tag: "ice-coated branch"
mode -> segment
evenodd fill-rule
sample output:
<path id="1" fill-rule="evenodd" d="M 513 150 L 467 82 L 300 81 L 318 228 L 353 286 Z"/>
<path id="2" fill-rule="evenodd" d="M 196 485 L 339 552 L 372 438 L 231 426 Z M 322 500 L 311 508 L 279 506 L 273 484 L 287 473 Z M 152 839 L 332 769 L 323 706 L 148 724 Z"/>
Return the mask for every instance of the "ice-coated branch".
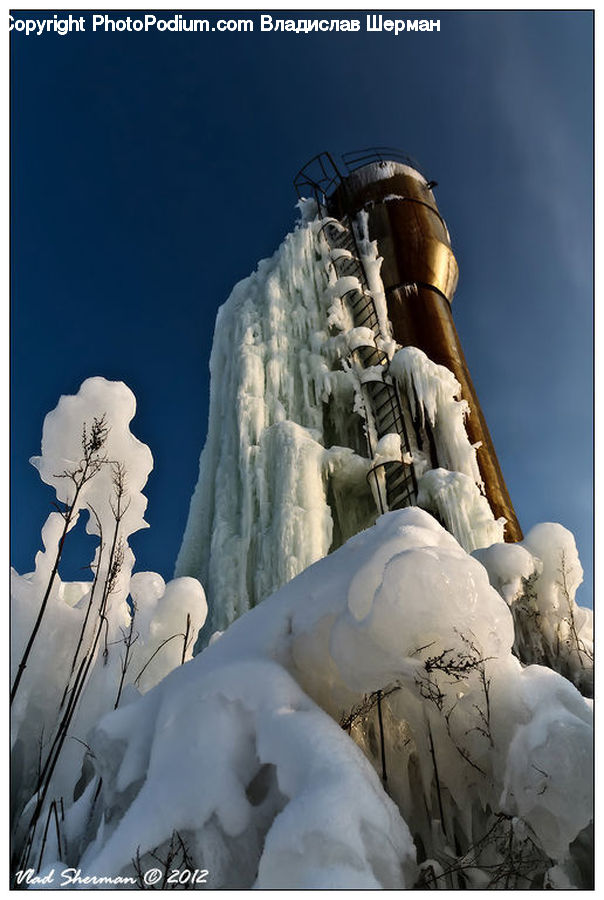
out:
<path id="1" fill-rule="evenodd" d="M 106 460 L 106 456 L 99 455 L 107 440 L 109 429 L 106 423 L 106 413 L 99 417 L 95 417 L 89 434 L 85 421 L 82 427 L 82 446 L 83 456 L 76 467 L 61 474 L 58 478 L 69 477 L 75 486 L 73 498 L 63 513 L 64 523 L 54 562 L 36 619 L 17 669 L 17 674 L 11 690 L 10 701 L 12 706 L 31 652 L 42 622 L 59 567 L 65 539 L 78 509 L 78 499 L 83 488 L 99 471 Z"/>

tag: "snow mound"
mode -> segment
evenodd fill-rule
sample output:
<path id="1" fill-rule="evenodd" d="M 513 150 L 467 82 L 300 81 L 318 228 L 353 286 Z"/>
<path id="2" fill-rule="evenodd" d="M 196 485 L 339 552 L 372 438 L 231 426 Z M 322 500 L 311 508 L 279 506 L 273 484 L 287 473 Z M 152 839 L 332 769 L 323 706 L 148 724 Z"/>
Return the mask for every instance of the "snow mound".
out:
<path id="1" fill-rule="evenodd" d="M 84 381 L 76 395 L 62 396 L 56 408 L 45 417 L 43 430 L 41 455 L 30 460 L 39 472 L 41 479 L 55 489 L 58 500 L 70 504 L 75 500 L 76 510 L 94 506 L 102 525 L 114 521 L 109 503 L 113 493 L 114 468 L 110 461 L 118 461 L 128 473 L 128 508 L 124 515 L 123 526 L 130 533 L 148 526 L 143 517 L 148 502 L 141 492 L 153 467 L 153 460 L 150 449 L 130 432 L 129 424 L 136 412 L 136 400 L 131 390 L 122 382 L 112 382 L 97 376 Z M 95 461 L 99 469 L 94 472 L 94 460 L 81 487 L 78 491 L 72 474 L 84 466 L 82 439 L 93 437 L 95 422 L 101 424 L 107 433 Z M 88 529 L 91 534 L 99 534 L 99 521 L 92 515 L 89 520 Z"/>
<path id="2" fill-rule="evenodd" d="M 311 888 L 318 886 L 335 888 L 358 887 L 370 888 L 410 886 L 415 872 L 411 837 L 395 806 L 382 791 L 373 769 L 340 728 L 306 696 L 284 668 L 273 661 L 256 658 L 205 666 L 201 658 L 183 669 L 176 680 L 167 679 L 148 699 L 104 720 L 94 738 L 95 754 L 101 755 L 105 802 L 116 827 L 90 848 L 81 863 L 92 871 L 130 871 L 131 860 L 167 843 L 175 830 L 186 837 L 188 851 L 210 871 L 209 887 Z"/>
<path id="3" fill-rule="evenodd" d="M 411 888 L 416 882 L 415 854 L 421 866 L 420 884 L 433 887 L 538 886 L 565 878 L 578 887 L 588 877 L 573 856 L 591 821 L 591 711 L 570 681 L 539 666 L 524 667 L 512 653 L 515 626 L 508 605 L 489 583 L 487 572 L 427 512 L 414 508 L 389 513 L 242 617 L 192 661 L 171 673 L 143 698 L 103 718 L 90 740 L 103 787 L 79 864 L 87 871 L 134 872 L 137 853 L 142 871 L 152 856 L 164 858 L 176 833 L 197 867 L 209 869 L 208 887 L 322 888 Z"/>

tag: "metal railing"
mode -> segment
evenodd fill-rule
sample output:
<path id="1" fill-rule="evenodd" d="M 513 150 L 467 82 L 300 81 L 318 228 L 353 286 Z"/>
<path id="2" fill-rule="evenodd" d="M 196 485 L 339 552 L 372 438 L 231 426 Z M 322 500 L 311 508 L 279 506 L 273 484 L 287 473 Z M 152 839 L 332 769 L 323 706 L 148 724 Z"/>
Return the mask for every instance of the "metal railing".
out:
<path id="1" fill-rule="evenodd" d="M 325 207 L 330 196 L 337 188 L 345 184 L 345 178 L 330 152 L 323 151 L 311 159 L 299 170 L 294 179 L 294 185 L 299 200 L 309 195 L 313 197 L 320 208 Z M 394 147 L 371 147 L 360 150 L 343 153 L 341 159 L 347 174 L 351 174 L 358 169 L 373 163 L 397 162 L 411 167 L 425 177 L 421 167 L 413 158 Z M 430 186 L 436 186 L 436 182 L 426 182 Z"/>
<path id="2" fill-rule="evenodd" d="M 332 156 L 325 150 L 311 159 L 299 170 L 294 179 L 294 185 L 298 198 L 301 199 L 311 193 L 319 207 L 325 206 L 328 196 L 342 183 L 342 176 Z"/>
<path id="3" fill-rule="evenodd" d="M 398 162 L 411 167 L 423 175 L 424 174 L 418 163 L 411 157 L 396 148 L 388 147 L 371 147 L 363 150 L 352 151 L 342 154 L 342 159 L 346 167 L 349 174 L 357 169 L 369 164 L 376 162 Z"/>

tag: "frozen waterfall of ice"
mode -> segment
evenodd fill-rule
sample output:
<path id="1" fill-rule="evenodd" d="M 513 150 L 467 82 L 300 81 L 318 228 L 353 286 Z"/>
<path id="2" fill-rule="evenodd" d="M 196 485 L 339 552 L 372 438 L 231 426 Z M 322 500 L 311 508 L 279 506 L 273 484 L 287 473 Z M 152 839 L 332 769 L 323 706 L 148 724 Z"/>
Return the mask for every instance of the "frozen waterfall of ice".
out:
<path id="1" fill-rule="evenodd" d="M 201 474 L 192 502 L 186 533 L 177 563 L 176 573 L 198 574 L 209 595 L 221 601 L 211 612 L 211 630 L 220 629 L 328 551 L 332 540 L 332 523 L 325 497 L 324 448 L 318 439 L 323 433 L 323 400 L 331 394 L 333 378 L 321 349 L 327 338 L 324 282 L 316 262 L 315 224 L 309 222 L 290 235 L 272 260 L 261 262 L 256 273 L 237 285 L 226 304 L 219 311 L 210 363 L 211 388 L 208 436 L 200 464 Z"/>
<path id="2" fill-rule="evenodd" d="M 210 409 L 207 438 L 175 574 L 196 576 L 205 586 L 210 611 L 204 634 L 204 642 L 320 558 L 339 547 L 348 537 L 376 521 L 376 504 L 367 481 L 369 439 L 379 456 L 373 462 L 402 459 L 398 434 L 385 435 L 379 446 L 363 389 L 368 380 L 395 379 L 420 427 L 427 422 L 433 429 L 441 467 L 451 472 L 446 486 L 424 477 L 420 501 L 442 518 L 468 551 L 502 539 L 503 523 L 495 521 L 481 489 L 476 453 L 465 432 L 466 403 L 458 399 L 460 387 L 450 370 L 432 363 L 418 348 L 400 348 L 392 338 L 376 243 L 369 239 L 366 214 L 361 213 L 355 224 L 357 242 L 379 328 L 356 327 L 345 294 L 363 290 L 356 275 L 337 273 L 336 260 L 350 258 L 350 250 L 330 246 L 325 236 L 326 224 L 343 233 L 345 227 L 336 220 L 311 217 L 317 208 L 302 209 L 302 220 L 271 259 L 261 262 L 256 272 L 238 284 L 218 314 L 210 363 Z M 386 354 L 391 366 L 362 367 L 352 358 L 358 347 L 376 347 Z M 418 448 L 402 460 L 415 466 L 418 480 L 429 463 Z"/>

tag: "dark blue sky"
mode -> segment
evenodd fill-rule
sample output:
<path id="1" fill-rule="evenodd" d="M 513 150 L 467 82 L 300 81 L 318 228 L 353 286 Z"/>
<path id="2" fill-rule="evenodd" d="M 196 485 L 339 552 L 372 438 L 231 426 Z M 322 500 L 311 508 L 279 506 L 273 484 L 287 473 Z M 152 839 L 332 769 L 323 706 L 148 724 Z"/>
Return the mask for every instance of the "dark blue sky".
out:
<path id="1" fill-rule="evenodd" d="M 461 274 L 453 315 L 523 530 L 540 521 L 560 521 L 575 533 L 588 581 L 592 565 L 592 17 L 590 12 L 467 12 L 439 13 L 440 33 L 260 34 L 258 13 L 254 34 L 92 33 L 35 37 L 11 34 L 12 132 L 12 562 L 21 571 L 30 571 L 52 497 L 27 460 L 39 450 L 43 417 L 63 393 L 74 393 L 83 379 L 96 374 L 125 381 L 136 393 L 139 409 L 131 430 L 151 447 L 156 464 L 147 488 L 149 529 L 132 538 L 138 569 L 153 569 L 170 578 L 184 528 L 207 422 L 208 360 L 216 311 L 234 284 L 274 251 L 295 220 L 292 177 L 309 158 L 325 148 L 335 154 L 372 145 L 396 146 L 418 159 L 427 175 L 440 183 L 435 195 L 449 227 Z M 578 600 L 591 604 L 591 584 L 581 587 Z"/>

